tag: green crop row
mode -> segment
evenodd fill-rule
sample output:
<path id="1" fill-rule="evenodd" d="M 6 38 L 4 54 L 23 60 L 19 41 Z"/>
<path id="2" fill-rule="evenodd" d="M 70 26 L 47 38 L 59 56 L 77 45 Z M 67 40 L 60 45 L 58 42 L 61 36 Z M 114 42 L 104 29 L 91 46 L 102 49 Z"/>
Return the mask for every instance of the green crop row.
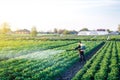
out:
<path id="1" fill-rule="evenodd" d="M 22 79 L 27 80 L 53 80 L 57 77 L 61 76 L 62 73 L 73 64 L 77 61 L 78 61 L 79 57 L 78 56 L 77 51 L 64 51 L 64 52 L 57 54 L 54 55 L 44 59 L 32 59 L 18 58 L 20 57 L 16 58 L 9 59 L 6 61 L 1 61 L 0 66 L 1 66 L 0 71 L 0 79 L 3 80 L 24 80 Z M 68 49 L 75 48 L 77 44 L 77 43 L 69 45 L 66 47 L 67 46 L 63 46 L 56 48 L 54 48 L 55 50 L 60 49 L 60 50 L 63 49 Z M 85 42 L 88 44 L 85 46 L 90 45 L 90 46 L 86 48 L 89 49 L 89 50 L 95 47 L 102 42 L 97 42 L 96 45 L 92 43 L 95 43 L 93 42 Z"/>
<path id="2" fill-rule="evenodd" d="M 119 63 L 118 65 L 119 61 L 119 56 L 118 56 L 120 53 L 117 52 L 120 51 L 118 43 L 119 45 L 120 43 L 120 42 L 107 42 L 105 46 L 98 51 L 97 54 L 92 57 L 84 66 L 73 78 L 72 80 L 118 80 L 120 79 L 119 74 L 120 74 L 119 69 Z"/>
<path id="3" fill-rule="evenodd" d="M 31 41 L 1 41 L 0 44 L 1 48 L 0 46 L 0 60 L 2 60 L 12 58 L 18 56 L 24 55 L 32 52 L 43 50 L 55 48 L 63 46 L 66 46 L 70 44 L 77 43 L 74 41 L 68 41 L 70 42 L 66 41 L 33 41 L 29 40 Z"/>

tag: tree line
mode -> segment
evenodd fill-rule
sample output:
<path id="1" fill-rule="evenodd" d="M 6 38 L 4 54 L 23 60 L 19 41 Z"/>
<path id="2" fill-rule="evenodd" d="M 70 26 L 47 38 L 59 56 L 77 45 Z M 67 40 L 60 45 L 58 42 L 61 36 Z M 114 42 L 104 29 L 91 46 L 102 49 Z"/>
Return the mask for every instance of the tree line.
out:
<path id="1" fill-rule="evenodd" d="M 10 25 L 6 22 L 4 22 L 4 23 L 0 25 L 0 34 L 5 34 L 3 35 L 9 34 L 13 32 L 10 27 Z M 30 34 L 32 36 L 36 36 L 37 34 L 37 30 L 35 26 L 34 25 L 31 29 Z"/>
<path id="2" fill-rule="evenodd" d="M 0 34 L 11 34 L 9 33 L 13 32 L 10 27 L 10 25 L 6 22 L 4 22 L 4 23 L 0 25 Z M 77 34 L 78 32 L 74 30 L 60 29 L 54 28 L 54 29 L 53 33 L 58 34 Z M 30 34 L 32 36 L 36 36 L 38 32 L 35 26 L 34 25 L 31 29 Z M 50 33 L 52 32 L 47 32 Z"/>
<path id="3" fill-rule="evenodd" d="M 56 34 L 65 34 L 63 35 L 70 34 L 77 34 L 79 32 L 74 30 L 60 29 L 54 28 L 53 33 Z M 0 34 L 8 34 L 13 31 L 10 29 L 10 25 L 6 22 L 4 22 L 4 23 L 0 25 Z M 30 32 L 31 36 L 37 36 L 38 31 L 37 30 L 35 26 L 32 27 Z M 83 28 L 79 31 L 89 31 L 89 29 L 87 28 Z M 120 25 L 118 25 L 118 30 L 120 33 Z M 107 30 L 108 32 L 112 32 L 108 29 Z"/>
<path id="4" fill-rule="evenodd" d="M 57 34 L 77 34 L 78 32 L 74 30 L 61 29 L 54 28 L 54 31 L 53 32 Z"/>

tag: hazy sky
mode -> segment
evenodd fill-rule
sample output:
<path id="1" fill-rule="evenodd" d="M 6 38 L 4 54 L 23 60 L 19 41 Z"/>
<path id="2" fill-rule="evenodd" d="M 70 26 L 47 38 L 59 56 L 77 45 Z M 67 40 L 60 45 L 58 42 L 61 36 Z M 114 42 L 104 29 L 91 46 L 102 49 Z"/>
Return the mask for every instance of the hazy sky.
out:
<path id="1" fill-rule="evenodd" d="M 26 28 L 27 29 L 31 29 L 32 26 L 36 26 L 39 32 L 40 31 L 44 31 L 51 30 L 54 28 L 58 28 L 58 29 L 62 28 L 63 29 L 67 29 L 71 30 L 73 29 L 78 31 L 82 28 L 85 27 L 89 29 L 95 29 L 102 28 L 106 29 L 117 30 L 118 24 L 120 24 L 120 0 L 0 0 L 0 24 L 2 24 L 4 22 L 8 22 L 13 30 Z"/>

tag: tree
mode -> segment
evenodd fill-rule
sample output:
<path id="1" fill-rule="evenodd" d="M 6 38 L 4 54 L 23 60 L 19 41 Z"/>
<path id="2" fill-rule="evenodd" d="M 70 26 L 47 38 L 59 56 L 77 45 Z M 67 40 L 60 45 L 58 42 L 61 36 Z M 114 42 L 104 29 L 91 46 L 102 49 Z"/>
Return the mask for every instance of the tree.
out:
<path id="1" fill-rule="evenodd" d="M 118 30 L 120 33 L 120 23 L 118 26 Z"/>
<path id="2" fill-rule="evenodd" d="M 62 34 L 67 35 L 65 34 L 70 34 L 70 31 L 67 30 L 63 30 Z"/>
<path id="3" fill-rule="evenodd" d="M 4 34 L 8 34 L 6 33 L 11 32 L 10 25 L 8 23 L 4 22 L 1 26 L 1 33 Z"/>
<path id="4" fill-rule="evenodd" d="M 70 31 L 70 34 L 78 34 L 78 32 L 74 30 Z"/>
<path id="5" fill-rule="evenodd" d="M 109 30 L 111 29 L 107 29 L 108 33 L 113 32 Z"/>
<path id="6" fill-rule="evenodd" d="M 59 34 L 62 34 L 64 30 L 60 29 L 58 31 Z"/>
<path id="7" fill-rule="evenodd" d="M 55 27 L 54 29 L 54 33 L 57 33 L 58 31 Z"/>
<path id="8" fill-rule="evenodd" d="M 79 31 L 89 31 L 89 29 L 87 28 L 83 28 Z"/>
<path id="9" fill-rule="evenodd" d="M 34 25 L 31 29 L 31 36 L 33 37 L 37 36 L 37 31 L 35 26 Z"/>

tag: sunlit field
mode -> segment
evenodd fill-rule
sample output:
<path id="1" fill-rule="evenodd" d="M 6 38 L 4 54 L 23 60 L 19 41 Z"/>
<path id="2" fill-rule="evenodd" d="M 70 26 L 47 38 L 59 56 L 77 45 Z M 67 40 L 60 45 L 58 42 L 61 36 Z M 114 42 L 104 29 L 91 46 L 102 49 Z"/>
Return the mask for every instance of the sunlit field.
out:
<path id="1" fill-rule="evenodd" d="M 85 44 L 86 48 L 85 52 L 85 56 L 88 56 L 94 51 L 101 45 L 103 46 L 85 63 L 81 69 L 77 71 L 77 72 L 73 77 L 72 75 L 72 80 L 100 80 L 98 79 L 107 80 L 119 80 L 120 78 L 119 74 L 120 74 L 120 47 L 120 41 L 119 43 L 120 36 L 109 36 L 109 40 L 108 41 L 108 36 L 87 36 L 61 35 L 63 36 L 57 35 L 46 35 L 34 37 L 26 36 L 28 35 L 20 36 L 15 36 L 11 35 L 13 36 L 1 36 L 0 39 L 0 80 L 58 80 L 59 77 L 63 74 L 77 62 L 79 61 L 79 58 L 78 51 L 73 49 L 78 46 L 78 41 L 83 41 L 81 42 Z"/>
<path id="2" fill-rule="evenodd" d="M 0 0 L 0 80 L 120 80 L 120 0 Z"/>

